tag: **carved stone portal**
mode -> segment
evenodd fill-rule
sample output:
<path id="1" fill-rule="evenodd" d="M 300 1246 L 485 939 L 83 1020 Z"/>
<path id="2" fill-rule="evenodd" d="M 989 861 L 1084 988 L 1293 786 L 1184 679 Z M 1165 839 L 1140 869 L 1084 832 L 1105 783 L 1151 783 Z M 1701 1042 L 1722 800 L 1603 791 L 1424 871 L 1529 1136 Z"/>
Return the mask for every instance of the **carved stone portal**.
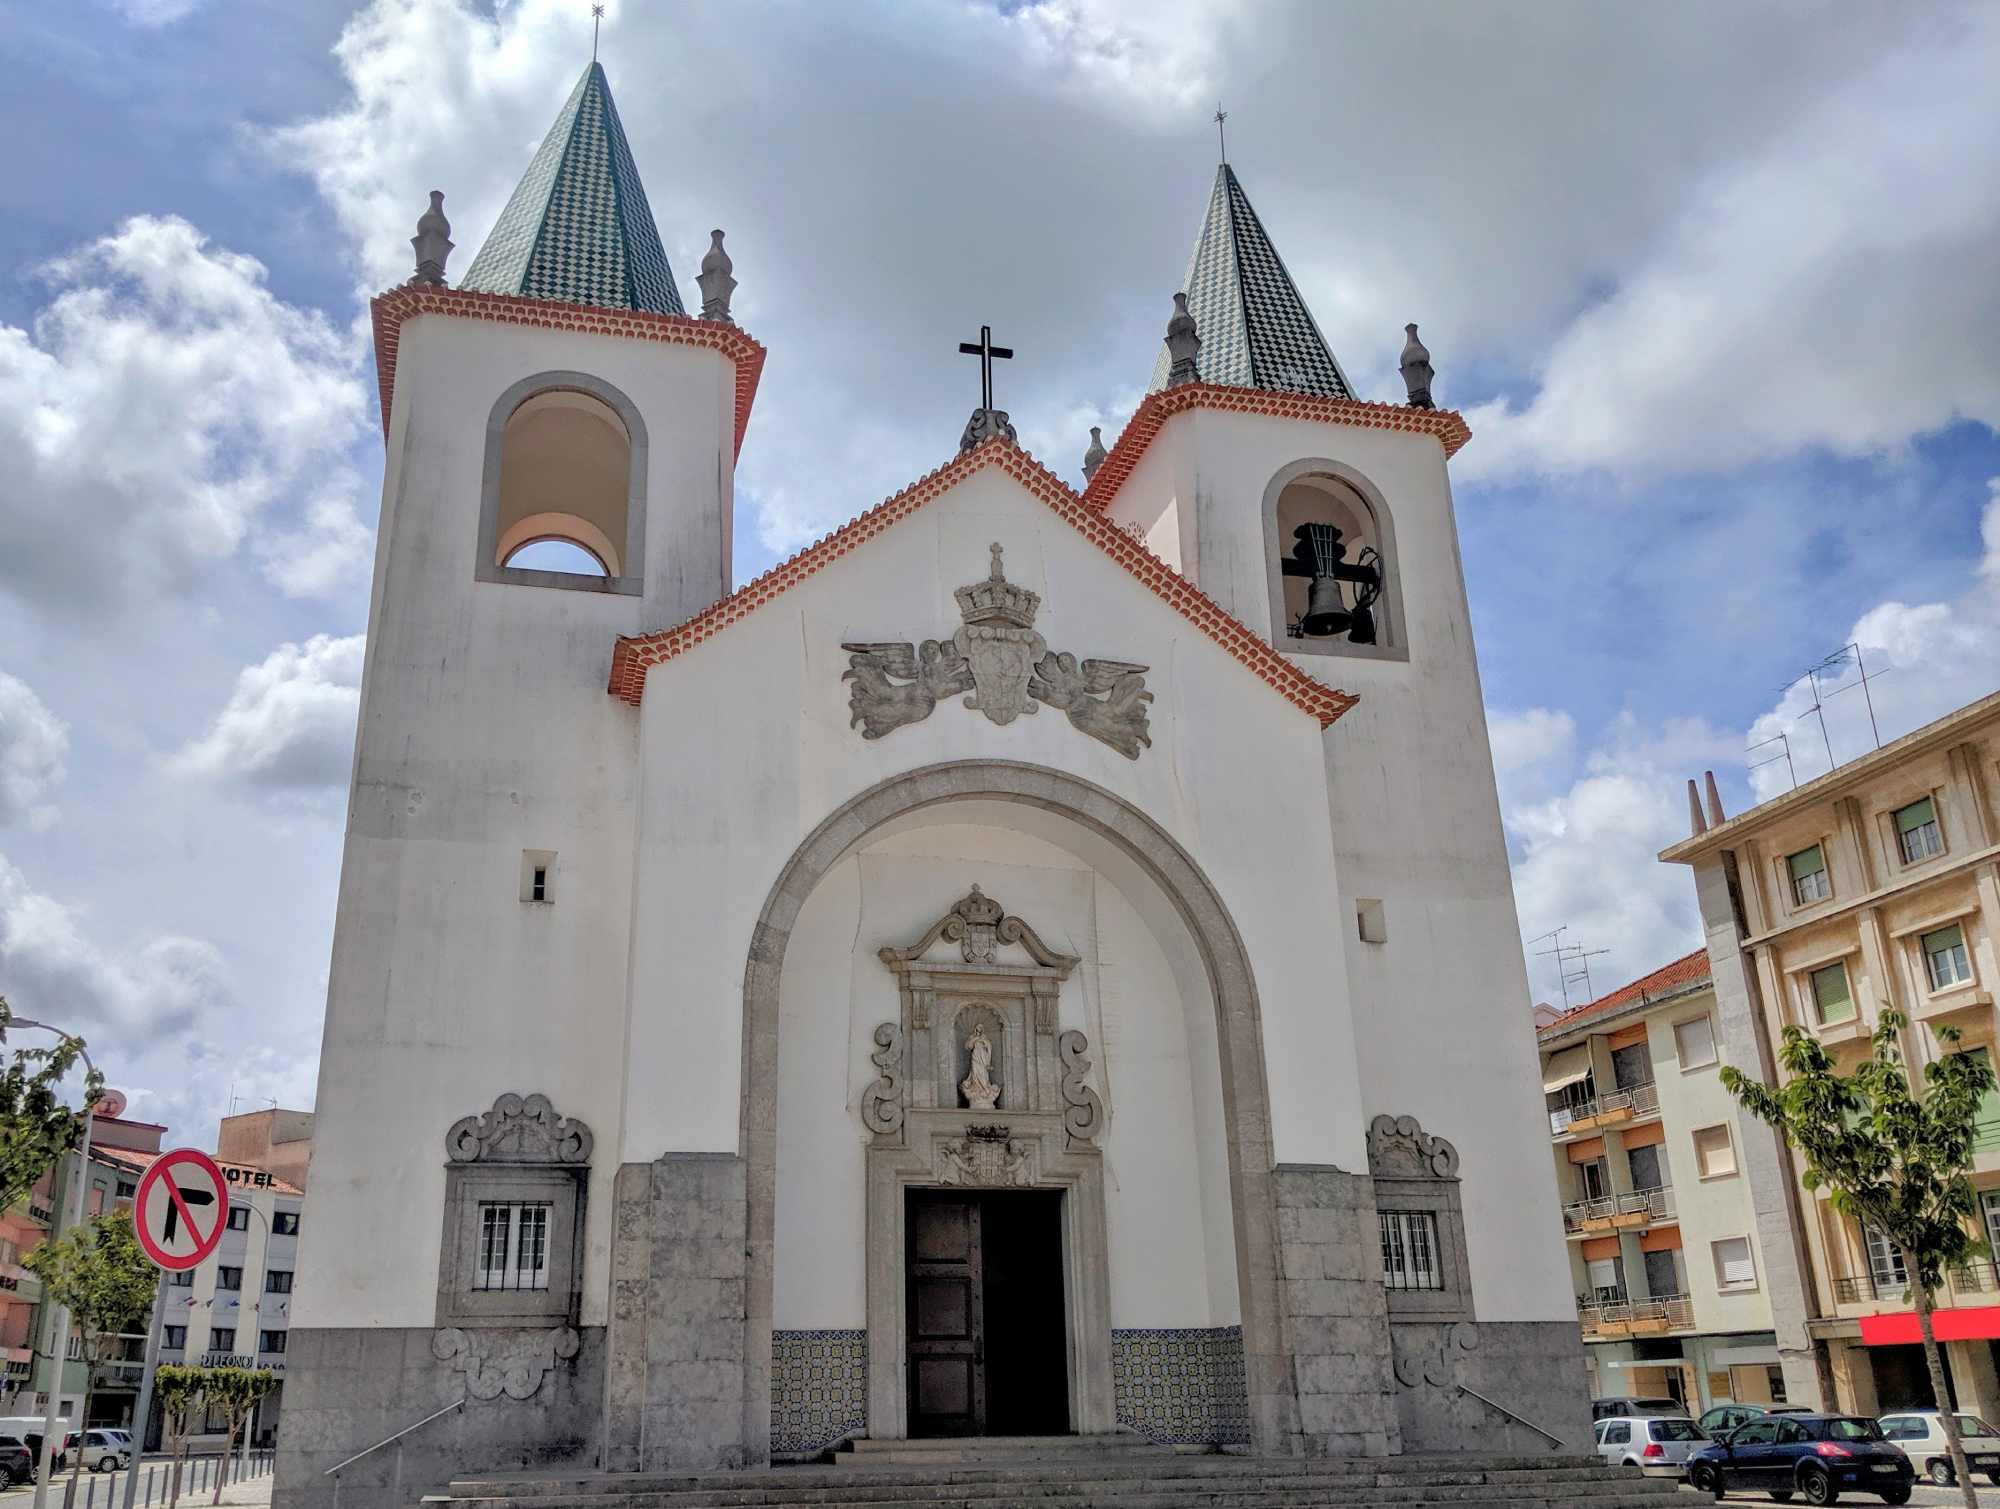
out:
<path id="1" fill-rule="evenodd" d="M 851 663 L 841 679 L 850 683 L 851 726 L 861 726 L 864 738 L 875 739 L 929 716 L 939 702 L 965 692 L 964 706 L 1003 726 L 1045 704 L 1064 712 L 1074 727 L 1134 760 L 1150 744 L 1148 704 L 1154 699 L 1143 683 L 1147 665 L 1102 659 L 1079 660 L 1070 652 L 1049 652 L 1045 639 L 1032 628 L 1040 603 L 1039 595 L 1005 579 L 1001 545 L 994 542 L 988 579 L 956 589 L 963 622 L 948 640 L 843 642 Z"/>
<path id="2" fill-rule="evenodd" d="M 492 1400 L 502 1395 L 521 1402 L 534 1397 L 557 1362 L 575 1357 L 581 1348 L 578 1331 L 567 1326 L 548 1329 L 466 1329 L 448 1326 L 433 1332 L 432 1354 L 464 1373 L 466 1391 L 473 1399 Z"/>

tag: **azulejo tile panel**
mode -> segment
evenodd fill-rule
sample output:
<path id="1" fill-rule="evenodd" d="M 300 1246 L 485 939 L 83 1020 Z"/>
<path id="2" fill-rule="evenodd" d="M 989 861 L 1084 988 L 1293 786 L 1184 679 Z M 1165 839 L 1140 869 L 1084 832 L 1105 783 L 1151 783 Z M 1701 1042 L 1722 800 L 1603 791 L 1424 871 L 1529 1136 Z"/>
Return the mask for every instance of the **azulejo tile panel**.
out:
<path id="1" fill-rule="evenodd" d="M 827 1449 L 867 1432 L 867 1346 L 865 1330 L 820 1329 L 772 1332 L 772 1363 L 771 1450 L 775 1453 L 810 1453 Z"/>
<path id="2" fill-rule="evenodd" d="M 1226 1445 L 1247 1442 L 1249 1433 L 1242 1332 L 1239 1326 L 1207 1328 L 1113 1330 L 1112 1335 L 1112 1369 L 1118 1422 L 1162 1444 Z"/>

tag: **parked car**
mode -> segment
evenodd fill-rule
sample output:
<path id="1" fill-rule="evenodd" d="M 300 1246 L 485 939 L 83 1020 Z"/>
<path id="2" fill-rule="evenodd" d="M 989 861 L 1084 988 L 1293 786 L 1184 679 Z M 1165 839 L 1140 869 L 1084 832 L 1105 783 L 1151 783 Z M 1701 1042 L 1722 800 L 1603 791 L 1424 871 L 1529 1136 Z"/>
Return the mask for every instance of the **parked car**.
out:
<path id="1" fill-rule="evenodd" d="M 1811 1505 L 1829 1505 L 1851 1490 L 1871 1494 L 1894 1506 L 1908 1503 L 1916 1476 L 1907 1454 L 1886 1439 L 1875 1421 L 1864 1417 L 1806 1414 L 1761 1417 L 1743 1424 L 1722 1439 L 1696 1448 L 1687 1465 L 1688 1483 L 1720 1500 L 1730 1490 L 1759 1491 L 1786 1498 L 1795 1493 Z"/>
<path id="2" fill-rule="evenodd" d="M 33 1454 L 25 1442 L 19 1436 L 0 1434 L 0 1475 L 8 1485 L 19 1485 L 32 1480 L 35 1471 Z"/>
<path id="3" fill-rule="evenodd" d="M 1687 1415 L 1686 1408 L 1679 1401 L 1665 1397 L 1618 1396 L 1594 1400 L 1592 1404 L 1592 1419 L 1597 1420 L 1618 1416 Z"/>
<path id="4" fill-rule="evenodd" d="M 1692 1451 L 1708 1439 L 1691 1418 L 1683 1414 L 1618 1416 L 1596 1421 L 1594 1432 L 1597 1453 L 1607 1464 L 1637 1467 L 1644 1475 L 1682 1478 L 1685 1464 Z"/>
<path id="5" fill-rule="evenodd" d="M 1708 1435 L 1718 1438 L 1752 1419 L 1770 1415 L 1795 1414 L 1808 1414 L 1813 1412 L 1805 1406 L 1748 1404 L 1731 1403 L 1714 1407 L 1700 1415 L 1697 1422 Z"/>
<path id="6" fill-rule="evenodd" d="M 39 1416 L 18 1416 L 14 1417 L 0 1417 L 0 1434 L 11 1434 L 21 1439 L 38 1458 L 43 1445 L 43 1418 Z M 52 1464 L 52 1472 L 59 1472 L 67 1466 L 67 1458 L 61 1447 L 60 1436 Z"/>
<path id="7" fill-rule="evenodd" d="M 1881 1417 L 1878 1422 L 1886 1439 L 1896 1444 L 1911 1460 L 1914 1469 L 1938 1486 L 1952 1486 L 1955 1480 L 1942 1427 L 1941 1412 L 1933 1410 L 1899 1412 Z M 1977 1417 L 1962 1413 L 1954 1416 L 1964 1452 L 1971 1470 L 1985 1473 L 1992 1484 L 2000 1485 L 2000 1431 Z"/>
<path id="8" fill-rule="evenodd" d="M 129 1438 L 122 1432 L 93 1428 L 84 1433 L 82 1443 L 84 1465 L 95 1472 L 112 1471 L 129 1465 L 132 1453 Z M 65 1452 L 79 1451 L 79 1435 L 73 1431 L 67 1435 L 64 1445 Z"/>

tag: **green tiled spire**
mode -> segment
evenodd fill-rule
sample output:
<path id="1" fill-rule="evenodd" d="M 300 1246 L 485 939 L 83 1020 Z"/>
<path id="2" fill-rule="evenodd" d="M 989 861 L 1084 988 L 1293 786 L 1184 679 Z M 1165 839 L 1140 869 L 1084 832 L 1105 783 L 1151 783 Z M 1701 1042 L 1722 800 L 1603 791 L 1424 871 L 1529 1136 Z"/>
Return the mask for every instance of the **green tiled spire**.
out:
<path id="1" fill-rule="evenodd" d="M 1197 364 L 1200 380 L 1211 383 L 1341 398 L 1353 397 L 1352 391 L 1232 169 L 1226 162 L 1219 166 L 1211 201 L 1192 254 L 1183 289 L 1201 341 Z M 1161 351 L 1148 391 L 1165 388 L 1171 359 Z"/>
<path id="2" fill-rule="evenodd" d="M 461 288 L 572 303 L 680 314 L 685 312 L 602 68 L 594 60 L 583 74 L 463 280 Z"/>

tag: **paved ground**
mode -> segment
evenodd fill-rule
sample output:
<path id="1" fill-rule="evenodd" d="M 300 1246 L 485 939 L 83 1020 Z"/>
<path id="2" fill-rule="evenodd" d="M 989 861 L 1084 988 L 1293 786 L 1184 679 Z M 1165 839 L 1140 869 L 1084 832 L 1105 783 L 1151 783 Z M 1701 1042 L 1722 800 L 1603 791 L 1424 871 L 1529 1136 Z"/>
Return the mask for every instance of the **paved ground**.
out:
<path id="1" fill-rule="evenodd" d="M 1958 1488 L 1940 1489 L 1920 1483 L 1910 1503 L 1928 1509 L 1963 1508 L 1963 1493 Z M 1983 1508 L 2000 1509 L 2000 1488 L 1988 1485 L 1982 1481 L 1979 1487 L 1978 1501 Z M 1768 1504 L 1772 1502 L 1767 1495 L 1760 1492 L 1735 1491 L 1728 1494 L 1725 1503 Z M 1844 1492 L 1839 1503 L 1864 1506 L 1879 1505 L 1881 1501 L 1871 1496 Z M 1683 1487 L 1683 1499 L 1701 1503 L 1715 1502 L 1709 1493 L 1695 1494 L 1693 1490 Z M 1795 1499 L 1791 1502 L 1796 1505 L 1803 1501 Z M 246 1489 L 254 1485 L 244 1484 Z"/>

